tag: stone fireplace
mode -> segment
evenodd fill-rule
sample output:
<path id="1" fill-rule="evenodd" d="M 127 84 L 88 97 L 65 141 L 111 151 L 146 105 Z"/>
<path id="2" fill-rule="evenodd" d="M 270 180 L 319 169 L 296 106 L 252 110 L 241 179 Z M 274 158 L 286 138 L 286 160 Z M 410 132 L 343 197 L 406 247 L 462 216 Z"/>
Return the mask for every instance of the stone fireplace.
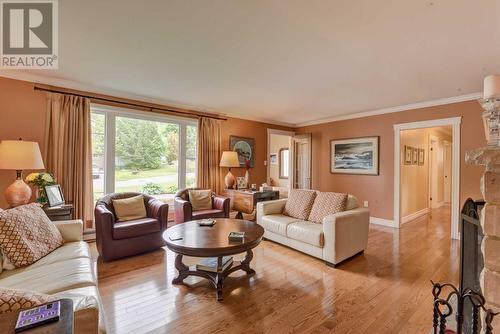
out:
<path id="1" fill-rule="evenodd" d="M 480 283 L 482 292 L 486 300 L 486 306 L 496 311 L 500 311 L 500 147 L 486 147 L 467 152 L 466 161 L 471 164 L 480 165 L 485 166 L 485 171 L 481 181 L 481 190 L 483 198 L 486 203 L 481 211 L 480 221 L 484 236 L 481 247 L 481 251 L 484 259 L 484 267 L 480 275 Z M 495 317 L 493 323 L 493 328 L 500 328 L 500 317 Z"/>

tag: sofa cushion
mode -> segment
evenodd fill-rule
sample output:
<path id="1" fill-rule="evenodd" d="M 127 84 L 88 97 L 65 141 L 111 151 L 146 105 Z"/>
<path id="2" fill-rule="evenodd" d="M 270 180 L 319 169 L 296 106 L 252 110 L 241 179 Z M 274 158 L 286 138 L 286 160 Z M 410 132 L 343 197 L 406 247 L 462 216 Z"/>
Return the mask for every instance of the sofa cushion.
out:
<path id="1" fill-rule="evenodd" d="M 146 210 L 144 202 L 144 196 L 142 195 L 135 196 L 121 199 L 113 199 L 112 201 L 115 213 L 118 221 L 127 221 L 139 219 L 144 218 L 147 216 Z"/>
<path id="2" fill-rule="evenodd" d="M 91 258 L 90 250 L 88 244 L 82 240 L 77 242 L 72 242 L 66 243 L 61 247 L 29 266 L 29 268 L 33 268 L 71 259 L 82 258 Z"/>
<path id="3" fill-rule="evenodd" d="M 351 210 L 353 210 L 359 207 L 359 203 L 357 198 L 354 196 L 350 194 L 349 193 L 347 200 L 346 209 L 345 209 L 346 211 Z"/>
<path id="4" fill-rule="evenodd" d="M 224 218 L 225 214 L 224 210 L 214 209 L 208 209 L 210 210 L 205 210 L 193 211 L 192 214 L 192 218 L 196 220 L 196 219 L 215 218 Z"/>
<path id="5" fill-rule="evenodd" d="M 58 299 L 56 297 L 34 291 L 30 291 L 18 289 L 10 289 L 0 288 L 0 314 L 10 312 L 29 309 Z"/>
<path id="6" fill-rule="evenodd" d="M 194 211 L 203 210 L 207 210 L 212 209 L 212 191 L 210 190 L 197 190 L 192 189 L 188 190 L 189 200 L 192 206 L 192 210 Z"/>
<path id="7" fill-rule="evenodd" d="M 286 231 L 287 237 L 292 239 L 306 243 L 318 247 L 324 247 L 324 238 L 323 229 L 321 224 L 317 224 L 307 221 L 297 221 L 288 225 Z"/>
<path id="8" fill-rule="evenodd" d="M 160 232 L 161 228 L 158 220 L 153 218 L 144 218 L 131 221 L 118 222 L 113 225 L 113 229 L 112 233 L 114 239 L 126 239 L 141 236 L 148 234 Z"/>
<path id="9" fill-rule="evenodd" d="M 27 267 L 28 268 L 17 269 L 15 274 L 10 275 L 6 277 L 2 276 L 0 280 L 0 287 L 9 288 L 30 290 L 50 294 L 74 288 L 96 285 L 96 280 L 93 273 L 93 269 L 91 259 L 87 258 L 76 258 L 33 268 Z"/>
<path id="10" fill-rule="evenodd" d="M 25 266 L 33 263 L 62 245 L 63 241 L 62 237 L 58 229 L 50 220 L 38 204 L 33 203 L 0 212 L 0 247 L 4 255 L 17 267 Z"/>
<path id="11" fill-rule="evenodd" d="M 262 217 L 260 223 L 265 230 L 268 231 L 285 236 L 286 236 L 287 226 L 292 223 L 298 221 L 298 219 L 280 214 L 275 215 L 266 215 Z"/>
<path id="12" fill-rule="evenodd" d="M 309 216 L 308 220 L 313 222 L 320 223 L 322 222 L 324 217 L 328 216 L 328 215 L 340 212 L 345 211 L 346 207 L 347 199 L 347 194 L 344 194 L 332 192 L 319 192 L 316 196 L 314 203 Z"/>
<path id="13" fill-rule="evenodd" d="M 316 196 L 316 192 L 314 190 L 294 189 L 290 191 L 288 199 L 286 203 L 285 208 L 283 213 L 288 216 L 301 220 L 307 220 L 308 218 Z"/>

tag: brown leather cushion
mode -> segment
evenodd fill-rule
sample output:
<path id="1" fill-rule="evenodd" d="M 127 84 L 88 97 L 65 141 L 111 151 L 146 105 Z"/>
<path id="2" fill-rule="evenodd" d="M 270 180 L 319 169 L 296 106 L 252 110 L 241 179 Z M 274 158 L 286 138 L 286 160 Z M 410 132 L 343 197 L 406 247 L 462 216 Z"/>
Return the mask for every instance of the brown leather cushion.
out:
<path id="1" fill-rule="evenodd" d="M 225 214 L 226 213 L 222 210 L 214 209 L 208 209 L 210 210 L 205 210 L 193 211 L 192 213 L 192 217 L 195 221 L 197 219 L 216 218 L 224 218 Z"/>
<path id="2" fill-rule="evenodd" d="M 158 220 L 153 218 L 145 218 L 141 219 L 131 221 L 118 222 L 113 225 L 113 239 L 124 239 L 136 237 L 141 236 L 148 234 L 160 232 L 160 224 Z"/>

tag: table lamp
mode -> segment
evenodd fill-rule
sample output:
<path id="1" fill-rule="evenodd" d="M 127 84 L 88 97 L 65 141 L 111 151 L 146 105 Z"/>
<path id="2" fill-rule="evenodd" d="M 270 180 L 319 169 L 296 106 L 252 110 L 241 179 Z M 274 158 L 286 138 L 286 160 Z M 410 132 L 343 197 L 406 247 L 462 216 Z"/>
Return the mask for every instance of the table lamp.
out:
<path id="1" fill-rule="evenodd" d="M 234 167 L 240 167 L 239 159 L 238 158 L 238 153 L 234 151 L 223 151 L 219 166 L 222 167 L 226 167 L 230 169 L 224 179 L 226 188 L 229 189 L 233 189 L 236 180 L 234 176 L 231 172 L 231 168 Z"/>
<path id="2" fill-rule="evenodd" d="M 14 207 L 29 203 L 32 192 L 30 187 L 23 181 L 22 172 L 24 170 L 28 170 L 45 169 L 38 144 L 39 143 L 19 140 L 4 140 L 0 142 L 0 169 L 7 170 L 16 170 L 17 175 L 16 179 L 5 191 L 5 198 L 10 207 Z"/>

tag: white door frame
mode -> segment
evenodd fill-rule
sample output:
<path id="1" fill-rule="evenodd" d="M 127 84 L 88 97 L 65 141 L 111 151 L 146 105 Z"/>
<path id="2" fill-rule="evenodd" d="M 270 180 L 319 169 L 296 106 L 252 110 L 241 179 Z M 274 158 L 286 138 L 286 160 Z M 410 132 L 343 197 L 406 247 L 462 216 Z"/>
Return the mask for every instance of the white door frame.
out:
<path id="1" fill-rule="evenodd" d="M 267 184 L 270 186 L 270 164 L 269 160 L 271 152 L 270 150 L 271 150 L 270 144 L 271 134 L 273 134 L 289 136 L 292 138 L 295 134 L 295 133 L 296 132 L 283 130 L 268 128 L 267 131 L 267 147 L 266 168 L 267 172 L 266 179 Z M 289 153 L 289 189 L 293 189 L 290 186 L 292 178 L 293 167 L 292 164 L 292 151 L 291 147 L 290 148 Z M 292 143 L 290 138 L 289 144 L 290 147 Z"/>
<path id="2" fill-rule="evenodd" d="M 401 131 L 405 130 L 445 126 L 452 126 L 452 174 L 451 197 L 451 239 L 460 239 L 459 231 L 460 193 L 460 163 L 461 159 L 460 150 L 460 131 L 461 117 L 448 118 L 407 123 L 398 124 L 394 124 L 394 201 L 393 205 L 394 209 L 393 217 L 394 221 L 394 227 L 400 228 L 401 224 L 400 209 L 400 188 L 401 184 L 400 176 L 401 154 Z"/>

